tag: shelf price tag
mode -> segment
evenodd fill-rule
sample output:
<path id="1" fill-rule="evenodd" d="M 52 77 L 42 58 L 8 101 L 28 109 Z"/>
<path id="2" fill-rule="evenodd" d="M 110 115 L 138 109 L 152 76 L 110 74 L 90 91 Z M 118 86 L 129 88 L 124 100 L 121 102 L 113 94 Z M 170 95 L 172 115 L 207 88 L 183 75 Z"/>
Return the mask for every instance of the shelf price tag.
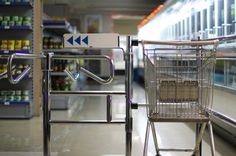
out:
<path id="1" fill-rule="evenodd" d="M 10 102 L 4 102 L 4 105 L 10 105 Z"/>
<path id="2" fill-rule="evenodd" d="M 9 51 L 8 50 L 4 50 L 3 53 L 5 54 L 9 54 Z"/>
<path id="3" fill-rule="evenodd" d="M 10 29 L 10 26 L 4 26 L 4 29 Z"/>
<path id="4" fill-rule="evenodd" d="M 5 2 L 5 5 L 11 5 L 11 2 Z"/>
<path id="5" fill-rule="evenodd" d="M 64 48 L 118 48 L 119 46 L 119 34 L 111 33 L 91 33 L 87 34 L 65 34 L 64 37 Z"/>

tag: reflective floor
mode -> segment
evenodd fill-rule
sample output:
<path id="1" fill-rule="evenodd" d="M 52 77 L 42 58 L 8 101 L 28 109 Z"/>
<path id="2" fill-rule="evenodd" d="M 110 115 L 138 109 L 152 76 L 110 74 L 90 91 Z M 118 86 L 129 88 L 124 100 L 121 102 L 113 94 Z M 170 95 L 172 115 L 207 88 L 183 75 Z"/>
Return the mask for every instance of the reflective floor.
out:
<path id="1" fill-rule="evenodd" d="M 100 125 L 102 124 L 89 125 L 85 124 L 81 125 L 57 125 L 52 126 L 51 146 L 52 156 L 122 156 L 125 152 L 125 129 L 124 125 Z M 0 120 L 0 156 L 42 156 L 42 117 L 35 117 L 29 120 Z M 52 110 L 52 119 L 78 120 L 101 119 L 105 119 L 106 117 L 105 111 L 106 107 L 106 97 L 99 97 L 73 97 L 71 101 L 72 104 L 68 110 Z M 194 133 L 195 125 L 193 124 L 175 123 L 158 123 L 157 126 L 159 147 L 192 148 L 194 144 L 195 132 Z M 142 156 L 146 125 L 146 112 L 144 108 L 141 108 L 137 110 L 133 110 L 134 125 L 133 130 L 133 143 L 132 156 Z M 236 148 L 232 146 L 216 135 L 215 134 L 216 156 L 236 156 Z M 113 114 L 114 120 L 124 119 L 125 115 L 125 96 L 113 96 L 112 100 Z M 100 90 L 124 90 L 124 81 L 116 79 L 112 85 L 102 86 L 95 83 L 85 88 L 87 89 Z M 144 88 L 134 83 L 134 94 L 133 101 L 141 102 L 145 102 Z M 210 156 L 210 152 L 208 132 L 205 132 L 203 144 L 203 156 Z M 191 153 L 176 153 L 164 152 L 161 156 L 189 156 Z M 154 145 L 152 140 L 150 138 L 148 154 L 151 156 L 155 155 Z"/>

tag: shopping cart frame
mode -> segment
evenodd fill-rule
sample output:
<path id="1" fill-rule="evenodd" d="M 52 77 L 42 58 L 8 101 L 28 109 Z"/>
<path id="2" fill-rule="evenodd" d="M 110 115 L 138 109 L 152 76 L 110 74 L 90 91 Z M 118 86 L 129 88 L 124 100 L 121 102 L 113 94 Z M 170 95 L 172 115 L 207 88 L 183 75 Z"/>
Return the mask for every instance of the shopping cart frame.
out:
<path id="1" fill-rule="evenodd" d="M 110 66 L 110 77 L 105 80 L 99 77 L 87 70 L 83 68 L 79 69 L 83 72 L 88 76 L 98 82 L 102 84 L 109 84 L 112 80 L 114 76 L 114 69 L 112 60 L 108 56 L 90 55 L 71 55 L 69 54 L 65 55 L 54 53 L 30 54 L 23 54 L 17 53 L 10 55 L 5 55 L 0 57 L 8 60 L 7 65 L 7 72 L 1 73 L 0 78 L 7 75 L 10 83 L 15 84 L 19 83 L 23 77 L 31 71 L 31 67 L 29 67 L 22 72 L 18 77 L 14 79 L 12 75 L 13 66 L 12 63 L 14 59 L 31 59 L 29 60 L 41 59 L 44 64 L 42 71 L 43 71 L 43 77 L 42 81 L 43 87 L 43 103 L 42 107 L 43 113 L 43 156 L 50 156 L 51 154 L 50 146 L 51 142 L 51 125 L 54 124 L 125 124 L 125 133 L 126 131 L 125 140 L 125 156 L 131 156 L 132 144 L 132 114 L 131 110 L 132 96 L 132 73 L 133 55 L 131 49 L 131 37 L 127 35 L 127 51 L 125 52 L 123 48 L 118 47 L 114 48 L 99 48 L 100 50 L 104 49 L 109 50 L 115 49 L 119 50 L 123 53 L 124 57 L 125 65 L 125 91 L 51 91 L 50 83 L 52 70 L 51 65 L 53 59 L 72 59 L 103 60 L 107 60 Z M 107 100 L 107 109 L 106 113 L 107 120 L 82 120 L 78 121 L 58 120 L 51 120 L 50 95 L 72 95 L 95 96 L 106 96 Z M 124 95 L 125 97 L 126 116 L 124 121 L 112 121 L 111 100 L 111 95 Z M 64 71 L 70 78 L 75 79 L 68 71 Z M 96 49 L 90 47 L 88 48 L 81 48 L 84 49 Z"/>
<path id="2" fill-rule="evenodd" d="M 150 129 L 150 127 L 152 132 L 156 153 L 157 156 L 160 156 L 160 152 L 162 151 L 167 152 L 167 151 L 184 152 L 192 152 L 192 156 L 201 156 L 201 142 L 206 125 L 208 125 L 209 131 L 211 148 L 211 152 L 213 156 L 215 155 L 215 150 L 213 134 L 212 125 L 209 117 L 208 118 L 200 120 L 186 120 L 188 121 L 182 120 L 176 121 L 172 119 L 165 120 L 156 120 L 155 118 L 151 118 L 147 117 L 147 123 L 146 130 L 144 148 L 143 155 L 146 156 L 147 154 L 149 138 Z M 193 149 L 186 149 L 166 148 L 159 148 L 157 140 L 156 132 L 154 123 L 157 122 L 184 122 L 182 121 L 189 122 L 196 122 L 196 141 L 195 145 Z M 141 44 L 143 52 L 143 58 L 145 53 L 145 44 L 154 45 L 167 45 L 179 47 L 180 46 L 188 46 L 197 47 L 200 49 L 201 46 L 212 45 L 215 47 L 217 46 L 219 42 L 218 40 L 206 41 L 152 41 L 145 40 L 141 41 L 133 41 L 132 44 L 134 46 Z M 144 104 L 140 104 L 136 103 L 132 105 L 134 109 L 136 109 L 140 106 L 148 107 L 152 106 L 148 103 Z M 209 112 L 209 116 L 210 116 L 211 111 L 209 108 L 208 114 Z M 165 48 L 160 48 L 161 50 L 165 50 Z M 145 64 L 145 59 L 144 57 L 143 59 L 143 60 Z M 168 48 L 166 48 L 166 50 L 171 50 Z M 147 85 L 145 80 L 145 86 Z M 146 76 L 146 74 L 143 75 Z M 145 73 L 145 68 L 144 71 Z"/>

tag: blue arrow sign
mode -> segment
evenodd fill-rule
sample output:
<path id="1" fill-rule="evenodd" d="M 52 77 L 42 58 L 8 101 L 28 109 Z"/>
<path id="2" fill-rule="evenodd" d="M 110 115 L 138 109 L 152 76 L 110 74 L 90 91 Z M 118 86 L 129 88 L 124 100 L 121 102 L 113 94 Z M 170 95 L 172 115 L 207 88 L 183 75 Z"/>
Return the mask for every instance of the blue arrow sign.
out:
<path id="1" fill-rule="evenodd" d="M 69 43 L 72 45 L 73 45 L 73 36 L 72 36 L 66 41 Z"/>
<path id="2" fill-rule="evenodd" d="M 76 40 L 75 38 L 75 42 L 79 44 L 80 46 L 81 42 L 81 37 L 79 36 Z"/>
<path id="3" fill-rule="evenodd" d="M 86 44 L 88 45 L 88 36 L 86 36 L 82 41 Z"/>

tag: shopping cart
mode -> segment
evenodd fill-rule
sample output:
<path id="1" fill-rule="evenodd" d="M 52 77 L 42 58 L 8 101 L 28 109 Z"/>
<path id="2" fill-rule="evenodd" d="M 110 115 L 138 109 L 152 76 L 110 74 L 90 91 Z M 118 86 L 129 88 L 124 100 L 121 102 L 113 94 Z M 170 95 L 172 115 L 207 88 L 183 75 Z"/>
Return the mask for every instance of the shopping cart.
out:
<path id="1" fill-rule="evenodd" d="M 145 88 L 147 107 L 147 119 L 148 117 L 147 125 L 144 149 L 144 155 L 147 155 L 148 144 L 150 127 L 151 127 L 157 155 L 160 156 L 160 151 L 190 152 L 195 156 L 201 155 L 201 151 L 199 149 L 204 131 L 208 123 L 210 134 L 212 155 L 215 156 L 215 149 L 211 123 L 209 119 L 210 109 L 212 106 L 214 67 L 216 55 L 216 41 L 210 41 L 206 42 L 202 41 L 188 42 L 164 42 L 142 41 L 145 81 Z M 192 149 L 176 149 L 172 148 L 164 149 L 159 148 L 158 145 L 154 123 L 158 122 L 193 122 L 200 126 L 199 131 L 197 129 L 196 134 L 197 134 L 195 147 Z"/>

